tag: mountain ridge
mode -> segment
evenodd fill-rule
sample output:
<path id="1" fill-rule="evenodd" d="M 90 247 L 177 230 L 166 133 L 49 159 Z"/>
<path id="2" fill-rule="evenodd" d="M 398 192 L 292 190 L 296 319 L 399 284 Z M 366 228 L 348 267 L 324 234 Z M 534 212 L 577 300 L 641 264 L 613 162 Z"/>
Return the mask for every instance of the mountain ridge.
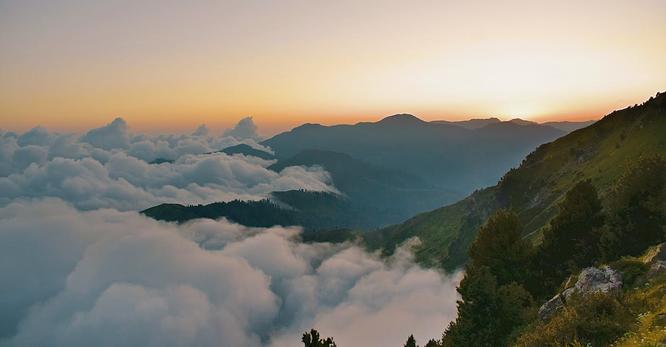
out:
<path id="1" fill-rule="evenodd" d="M 413 236 L 421 237 L 422 245 L 416 248 L 416 257 L 422 264 L 453 269 L 464 264 L 467 258 L 467 249 L 474 238 L 476 231 L 489 215 L 501 208 L 510 208 L 516 210 L 526 228 L 526 234 L 536 241 L 540 239 L 540 229 L 556 214 L 556 204 L 575 183 L 584 179 L 590 179 L 599 190 L 601 196 L 608 193 L 608 189 L 621 173 L 623 167 L 642 155 L 650 153 L 666 154 L 666 98 L 666 94 L 661 93 L 642 104 L 615 111 L 590 126 L 575 131 L 552 142 L 541 145 L 524 159 L 520 166 L 509 170 L 496 185 L 478 190 L 459 202 L 420 214 L 402 223 L 368 233 L 364 237 L 370 249 L 383 249 L 389 253 L 399 243 Z"/>

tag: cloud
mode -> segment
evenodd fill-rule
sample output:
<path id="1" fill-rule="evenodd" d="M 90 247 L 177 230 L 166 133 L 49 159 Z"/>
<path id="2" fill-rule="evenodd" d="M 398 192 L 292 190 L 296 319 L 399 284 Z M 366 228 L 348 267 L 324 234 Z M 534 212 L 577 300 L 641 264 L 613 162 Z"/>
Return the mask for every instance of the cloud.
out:
<path id="1" fill-rule="evenodd" d="M 194 136 L 204 136 L 208 135 L 210 131 L 209 131 L 208 127 L 204 124 L 202 124 L 191 134 Z"/>
<path id="2" fill-rule="evenodd" d="M 93 129 L 89 131 L 81 137 L 81 141 L 106 150 L 117 149 L 124 149 L 130 146 L 130 138 L 127 123 L 121 118 L 116 118 L 109 124 L 99 128 Z"/>
<path id="3" fill-rule="evenodd" d="M 314 326 L 327 336 L 332 334 L 340 345 L 382 346 L 399 344 L 412 332 L 422 339 L 439 336 L 444 326 L 455 316 L 456 287 L 461 275 L 448 276 L 415 266 L 407 245 L 386 261 L 351 244 L 302 244 L 297 241 L 298 228 L 247 228 L 224 221 L 200 220 L 181 225 L 153 221 L 133 212 L 110 210 L 80 211 L 60 200 L 47 199 L 36 201 L 15 201 L 0 210 L 0 271 L 3 275 L 3 284 L 0 288 L 0 346 L 252 346 L 297 346 L 304 330 Z"/>
<path id="4" fill-rule="evenodd" d="M 120 152 L 111 155 L 104 164 L 92 158 L 72 159 L 58 157 L 40 164 L 33 162 L 22 172 L 0 178 L 0 188 L 3 192 L 0 203 L 8 203 L 19 198 L 58 197 L 71 203 L 81 209 L 112 208 L 120 210 L 139 210 L 164 202 L 174 202 L 186 204 L 207 203 L 237 199 L 260 199 L 275 191 L 302 189 L 317 191 L 336 191 L 330 184 L 329 174 L 320 168 L 290 167 L 278 173 L 266 168 L 267 162 L 256 159 L 252 161 L 240 156 L 231 156 L 221 153 L 196 156 L 191 155 L 183 156 L 175 162 L 154 165 Z M 26 150 L 32 147 L 21 147 Z"/>
<path id="5" fill-rule="evenodd" d="M 59 197 L 81 209 L 114 208 L 120 210 L 136 210 L 167 202 L 194 204 L 237 199 L 260 199 L 275 191 L 302 189 L 318 191 L 335 191 L 329 175 L 322 168 L 290 167 L 279 173 L 266 169 L 272 162 L 249 156 L 238 155 L 230 156 L 217 151 L 241 143 L 237 138 L 209 136 L 206 126 L 199 127 L 192 135 L 165 134 L 159 135 L 131 134 L 125 121 L 118 118 L 106 126 L 91 130 L 82 136 L 52 133 L 38 127 L 20 135 L 12 133 L 0 133 L 0 202 L 0 206 L 19 198 Z M 260 149 L 266 148 L 250 139 L 244 139 L 243 142 Z M 175 161 L 156 165 L 149 162 L 159 158 Z"/>
<path id="6" fill-rule="evenodd" d="M 119 118 L 106 125 L 81 135 L 52 133 L 40 126 L 22 134 L 0 131 L 0 276 L 0 347 L 11 346 L 297 346 L 302 332 L 313 327 L 335 337 L 340 345 L 376 346 L 400 343 L 412 332 L 421 340 L 438 336 L 446 323 L 455 317 L 456 286 L 461 275 L 450 276 L 415 265 L 407 244 L 387 260 L 351 244 L 299 243 L 300 228 L 248 228 L 222 220 L 197 220 L 181 225 L 156 222 L 134 211 L 165 202 L 191 204 L 238 199 L 259 199 L 274 191 L 297 189 L 336 191 L 327 172 L 318 167 L 287 167 L 279 173 L 266 169 L 273 162 L 254 157 L 216 153 L 223 148 L 243 143 L 259 149 L 271 151 L 257 142 L 256 127 L 249 117 L 223 136 L 215 136 L 203 125 L 190 134 L 149 135 L 131 132 L 125 121 Z M 158 158 L 174 161 L 160 164 L 149 163 Z"/>
<path id="7" fill-rule="evenodd" d="M 233 137 L 239 140 L 248 139 L 258 140 L 259 138 L 257 131 L 258 129 L 253 120 L 252 117 L 245 117 L 238 122 L 235 127 L 226 131 L 223 135 Z"/>

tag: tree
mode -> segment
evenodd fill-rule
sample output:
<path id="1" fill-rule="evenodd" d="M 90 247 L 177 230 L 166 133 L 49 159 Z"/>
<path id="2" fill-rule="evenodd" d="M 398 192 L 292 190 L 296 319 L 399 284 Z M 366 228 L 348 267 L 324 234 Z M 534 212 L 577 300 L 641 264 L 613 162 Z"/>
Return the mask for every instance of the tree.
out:
<path id="1" fill-rule="evenodd" d="M 442 340 L 442 346 L 502 346 L 508 344 L 509 338 L 514 330 L 529 320 L 529 312 L 533 311 L 533 301 L 530 294 L 521 284 L 525 279 L 525 269 L 531 253 L 531 245 L 522 238 L 522 227 L 517 215 L 511 211 L 499 210 L 480 229 L 470 249 L 470 262 L 466 269 L 466 273 L 458 289 L 462 299 L 458 304 L 458 317 L 446 330 Z"/>
<path id="2" fill-rule="evenodd" d="M 549 296 L 553 288 L 557 287 L 568 275 L 583 267 L 590 266 L 598 257 L 598 245 L 604 220 L 601 203 L 596 189 L 589 180 L 579 182 L 567 192 L 564 199 L 559 205 L 559 214 L 550 221 L 548 228 L 544 229 L 543 241 L 538 249 L 534 264 L 538 279 L 535 286 L 540 288 L 532 290 Z"/>
<path id="3" fill-rule="evenodd" d="M 410 335 L 407 340 L 405 344 L 404 343 L 404 347 L 418 347 L 416 343 L 416 341 L 413 335 Z"/>
<path id="4" fill-rule="evenodd" d="M 470 266 L 458 290 L 463 300 L 458 302 L 458 316 L 455 322 L 451 323 L 445 332 L 442 341 L 442 346 L 503 346 L 509 344 L 509 338 L 514 330 L 532 318 L 533 304 L 531 295 L 519 284 L 513 283 L 502 286 L 498 286 L 495 278 L 486 265 L 479 268 Z"/>
<path id="5" fill-rule="evenodd" d="M 303 333 L 302 342 L 304 343 L 304 347 L 337 347 L 332 337 L 329 337 L 324 340 L 320 338 L 320 335 L 318 331 L 312 328 L 309 333 L 307 332 Z"/>
<path id="6" fill-rule="evenodd" d="M 487 266 L 490 271 L 495 277 L 499 285 L 515 282 L 521 283 L 525 276 L 524 270 L 531 252 L 531 244 L 522 237 L 522 226 L 518 217 L 515 213 L 505 210 L 500 210 L 495 213 L 479 230 L 475 240 L 472 244 L 469 252 L 472 266 L 479 267 Z"/>
<path id="7" fill-rule="evenodd" d="M 635 165 L 629 167 L 617 182 L 611 193 L 611 221 L 607 232 L 602 237 L 601 248 L 604 258 L 608 260 L 617 258 L 623 255 L 638 255 L 648 247 L 652 245 L 666 240 L 666 161 L 660 155 L 655 155 L 641 158 Z"/>

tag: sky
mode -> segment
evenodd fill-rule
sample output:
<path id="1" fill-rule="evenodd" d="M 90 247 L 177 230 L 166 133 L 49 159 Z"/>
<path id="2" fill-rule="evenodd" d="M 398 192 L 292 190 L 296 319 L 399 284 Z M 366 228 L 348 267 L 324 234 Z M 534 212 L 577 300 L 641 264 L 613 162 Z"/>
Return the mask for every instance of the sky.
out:
<path id="1" fill-rule="evenodd" d="M 644 101 L 657 92 L 666 90 L 666 0 L 604 1 L 347 1 L 208 1 L 178 1 L 0 0 L 0 129 L 23 131 L 39 125 L 58 131 L 82 131 L 122 116 L 135 130 L 149 132 L 186 132 L 205 122 L 211 129 L 226 129 L 245 116 L 252 116 L 266 135 L 306 122 L 329 124 L 374 120 L 396 113 L 412 113 L 426 120 L 492 117 L 539 120 L 578 120 L 598 118 L 613 110 Z"/>

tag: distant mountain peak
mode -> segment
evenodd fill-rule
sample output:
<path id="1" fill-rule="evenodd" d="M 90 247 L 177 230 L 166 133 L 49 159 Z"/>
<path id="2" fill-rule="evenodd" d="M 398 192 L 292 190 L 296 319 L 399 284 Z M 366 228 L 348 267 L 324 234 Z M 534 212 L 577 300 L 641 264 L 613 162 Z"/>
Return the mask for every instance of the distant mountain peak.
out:
<path id="1" fill-rule="evenodd" d="M 538 124 L 538 123 L 527 120 L 526 120 L 519 118 L 513 118 L 515 119 L 511 119 L 509 122 L 516 124 L 523 125 L 534 125 Z"/>
<path id="2" fill-rule="evenodd" d="M 501 120 L 497 117 L 490 117 L 488 118 L 474 118 L 467 120 L 470 121 L 480 121 L 497 122 L 501 122 Z"/>
<path id="3" fill-rule="evenodd" d="M 397 114 L 390 116 L 384 118 L 377 123 L 382 124 L 398 124 L 403 125 L 418 124 L 422 124 L 427 123 L 416 116 L 409 114 Z"/>

